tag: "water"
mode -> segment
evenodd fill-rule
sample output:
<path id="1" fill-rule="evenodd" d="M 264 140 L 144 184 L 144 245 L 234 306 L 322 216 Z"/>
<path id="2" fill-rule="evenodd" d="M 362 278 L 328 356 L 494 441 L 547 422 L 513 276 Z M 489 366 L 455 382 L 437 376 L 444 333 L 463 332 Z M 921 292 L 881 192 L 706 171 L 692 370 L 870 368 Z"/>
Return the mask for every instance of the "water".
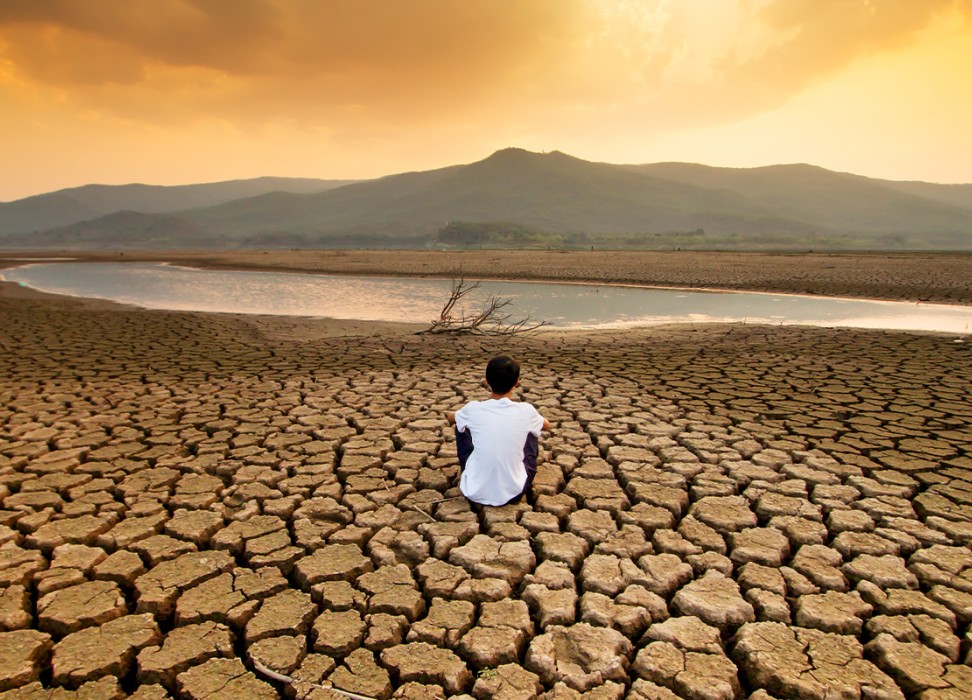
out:
<path id="1" fill-rule="evenodd" d="M 427 323 L 437 317 L 451 290 L 451 280 L 202 270 L 158 264 L 128 263 L 55 263 L 26 265 L 2 271 L 0 278 L 42 291 L 73 296 L 106 299 L 152 309 L 321 317 L 364 320 Z M 560 328 L 645 326 L 668 323 L 735 322 L 930 331 L 967 334 L 972 330 L 972 307 L 756 293 L 704 292 L 631 287 L 513 282 L 486 282 L 470 296 L 470 310 L 478 309 L 491 293 L 514 300 L 508 310 L 516 320 L 528 314 Z"/>

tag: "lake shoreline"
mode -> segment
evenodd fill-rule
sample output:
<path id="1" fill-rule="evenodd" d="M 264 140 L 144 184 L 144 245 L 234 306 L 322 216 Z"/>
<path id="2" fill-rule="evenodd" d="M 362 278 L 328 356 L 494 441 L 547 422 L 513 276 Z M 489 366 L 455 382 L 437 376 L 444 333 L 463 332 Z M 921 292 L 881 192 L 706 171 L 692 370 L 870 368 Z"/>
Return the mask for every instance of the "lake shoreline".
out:
<path id="1" fill-rule="evenodd" d="M 761 292 L 952 304 L 972 304 L 972 253 L 731 253 L 678 251 L 495 251 L 335 250 L 289 251 L 236 251 L 0 252 L 0 268 L 18 264 L 11 259 L 29 257 L 73 257 L 80 261 L 107 262 L 164 262 L 206 269 L 429 277 L 444 278 L 460 276 L 470 279 L 628 285 L 684 290 Z"/>
<path id="2" fill-rule="evenodd" d="M 336 324 L 336 333 L 419 331 L 427 327 L 448 295 L 449 279 L 430 275 L 400 276 L 389 270 L 376 274 L 296 271 L 287 269 L 240 269 L 194 265 L 190 262 L 76 259 L 72 261 L 52 257 L 48 266 L 43 259 L 0 259 L 0 280 L 17 285 L 20 294 L 35 292 L 110 303 L 147 310 L 236 315 L 252 318 L 289 318 Z M 756 292 L 734 289 L 661 286 L 623 282 L 557 281 L 505 278 L 482 280 L 484 288 L 468 298 L 474 306 L 491 294 L 510 298 L 525 317 L 551 320 L 538 332 L 602 332 L 687 324 L 804 325 L 827 328 L 871 328 L 967 336 L 972 325 L 972 306 L 786 292 Z M 9 275 L 18 263 L 26 268 Z"/>

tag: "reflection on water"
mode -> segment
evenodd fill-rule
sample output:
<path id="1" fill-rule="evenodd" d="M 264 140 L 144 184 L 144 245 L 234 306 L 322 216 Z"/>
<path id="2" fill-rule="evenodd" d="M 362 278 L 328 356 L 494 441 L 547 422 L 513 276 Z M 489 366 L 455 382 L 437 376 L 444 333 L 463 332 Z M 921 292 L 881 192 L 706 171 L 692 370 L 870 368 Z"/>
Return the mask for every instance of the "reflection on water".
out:
<path id="1" fill-rule="evenodd" d="M 58 263 L 28 265 L 1 271 L 2 278 L 43 291 L 67 295 L 107 299 L 154 309 L 327 317 L 331 318 L 428 323 L 437 316 L 451 289 L 450 280 L 200 270 L 156 264 L 124 263 Z M 479 307 L 490 294 L 513 298 L 513 317 L 528 315 L 550 322 L 553 327 L 616 327 L 691 322 L 738 322 L 933 331 L 967 334 L 972 330 L 972 307 L 748 293 L 692 292 L 629 287 L 511 282 L 484 282 L 481 289 L 469 295 L 471 311 Z"/>

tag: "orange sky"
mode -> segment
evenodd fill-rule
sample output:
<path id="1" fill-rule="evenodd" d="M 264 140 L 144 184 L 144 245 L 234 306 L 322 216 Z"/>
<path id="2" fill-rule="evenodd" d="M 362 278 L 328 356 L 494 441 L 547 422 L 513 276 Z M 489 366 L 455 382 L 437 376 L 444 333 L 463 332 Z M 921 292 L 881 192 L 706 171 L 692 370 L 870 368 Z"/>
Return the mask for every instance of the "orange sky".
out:
<path id="1" fill-rule="evenodd" d="M 502 146 L 563 151 L 589 160 L 638 163 L 676 160 L 735 167 L 800 161 L 881 178 L 972 183 L 972 0 L 0 0 L 0 201 L 91 182 L 177 184 L 269 175 L 362 178 L 479 160 Z"/>

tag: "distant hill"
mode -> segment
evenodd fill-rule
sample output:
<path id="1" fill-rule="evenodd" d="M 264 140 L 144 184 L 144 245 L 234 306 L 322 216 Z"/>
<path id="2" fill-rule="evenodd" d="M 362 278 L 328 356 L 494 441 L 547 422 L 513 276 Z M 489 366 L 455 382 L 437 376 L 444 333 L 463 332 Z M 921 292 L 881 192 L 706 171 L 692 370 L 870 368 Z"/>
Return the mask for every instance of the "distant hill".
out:
<path id="1" fill-rule="evenodd" d="M 970 196 L 966 207 L 960 194 L 951 196 L 949 186 L 926 183 L 897 183 L 830 171 L 811 165 L 780 165 L 747 169 L 718 168 L 680 163 L 661 163 L 632 167 L 636 171 L 692 185 L 729 191 L 742 196 L 766 210 L 783 217 L 800 219 L 834 231 L 883 232 L 956 231 L 966 226 L 972 206 L 972 186 L 968 186 Z"/>
<path id="2" fill-rule="evenodd" d="M 120 211 L 89 221 L 85 221 L 41 232 L 7 237 L 13 241 L 21 241 L 31 247 L 44 248 L 51 247 L 73 249 L 131 248 L 154 249 L 175 249 L 233 247 L 235 243 L 199 230 L 182 217 L 166 214 L 149 214 L 131 211 Z"/>
<path id="3" fill-rule="evenodd" d="M 882 181 L 801 164 L 745 169 L 718 168 L 684 163 L 621 165 L 588 162 L 557 152 L 541 154 L 506 148 L 479 162 L 422 172 L 405 173 L 313 192 L 275 191 L 157 214 L 134 206 L 143 216 L 101 217 L 0 240 L 0 245 L 27 247 L 165 247 L 189 239 L 197 244 L 230 247 L 566 247 L 575 246 L 724 249 L 815 249 L 972 250 L 972 186 Z M 100 205 L 90 197 L 77 203 L 92 208 Z"/>
<path id="4" fill-rule="evenodd" d="M 393 236 L 433 235 L 451 221 L 509 221 L 552 232 L 601 234 L 694 228 L 698 226 L 694 210 L 699 201 L 708 200 L 712 207 L 742 216 L 747 207 L 728 196 L 630 172 L 615 166 L 591 163 L 558 153 L 539 155 L 509 148 L 477 163 L 424 172 L 402 174 L 359 183 L 312 196 L 273 194 L 184 214 L 188 220 L 205 229 L 216 230 L 241 238 L 280 229 L 320 238 L 349 233 Z"/>
<path id="5" fill-rule="evenodd" d="M 935 201 L 951 204 L 968 209 L 972 209 L 972 184 L 937 184 L 915 181 L 900 182 L 888 181 L 877 181 L 895 190 L 926 198 Z"/>
<path id="6" fill-rule="evenodd" d="M 0 204 L 0 236 L 40 231 L 90 220 L 120 211 L 137 211 L 143 213 L 166 213 L 212 206 L 234 200 L 272 192 L 308 193 L 319 192 L 354 182 L 349 180 L 327 180 L 300 178 L 263 177 L 254 179 L 176 186 L 156 186 L 140 184 L 118 185 L 89 185 L 61 190 Z"/>

